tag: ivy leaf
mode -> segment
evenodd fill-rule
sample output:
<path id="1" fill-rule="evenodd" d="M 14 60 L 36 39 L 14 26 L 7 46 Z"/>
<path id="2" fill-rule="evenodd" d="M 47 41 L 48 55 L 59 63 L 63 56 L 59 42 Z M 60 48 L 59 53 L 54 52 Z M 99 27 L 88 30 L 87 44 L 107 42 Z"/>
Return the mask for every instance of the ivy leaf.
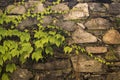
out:
<path id="1" fill-rule="evenodd" d="M 19 51 L 15 49 L 14 49 L 9 53 L 13 56 L 11 57 L 19 56 Z"/>
<path id="2" fill-rule="evenodd" d="M 45 50 L 46 54 L 48 54 L 53 55 L 53 51 L 52 47 L 48 46 L 50 47 L 46 47 Z"/>
<path id="3" fill-rule="evenodd" d="M 16 71 L 16 66 L 13 62 L 12 64 L 7 64 L 6 68 L 6 72 L 11 72 L 12 73 L 15 69 Z"/>
<path id="4" fill-rule="evenodd" d="M 3 63 L 3 60 L 0 56 L 0 64 L 2 67 Z"/>
<path id="5" fill-rule="evenodd" d="M 36 41 L 35 42 L 35 46 L 38 48 L 42 48 L 43 50 L 43 45 L 41 41 L 42 40 L 38 40 Z"/>
<path id="6" fill-rule="evenodd" d="M 10 60 L 11 60 L 11 56 L 9 52 L 5 54 L 4 53 L 3 60 L 5 61 L 9 59 Z"/>
<path id="7" fill-rule="evenodd" d="M 38 60 L 43 58 L 42 54 L 42 50 L 38 49 L 40 50 L 36 50 L 32 55 L 32 60 L 36 59 L 34 60 L 38 61 Z"/>
<path id="8" fill-rule="evenodd" d="M 3 46 L 0 46 L 0 53 L 5 54 L 5 50 Z"/>
<path id="9" fill-rule="evenodd" d="M 8 74 L 6 73 L 5 72 L 2 76 L 2 80 L 9 80 Z"/>
<path id="10" fill-rule="evenodd" d="M 64 46 L 64 51 L 65 53 L 69 53 L 72 52 L 72 48 L 68 46 L 66 46 L 65 48 Z"/>
<path id="11" fill-rule="evenodd" d="M 57 33 L 54 31 L 49 31 L 49 34 L 54 35 Z"/>

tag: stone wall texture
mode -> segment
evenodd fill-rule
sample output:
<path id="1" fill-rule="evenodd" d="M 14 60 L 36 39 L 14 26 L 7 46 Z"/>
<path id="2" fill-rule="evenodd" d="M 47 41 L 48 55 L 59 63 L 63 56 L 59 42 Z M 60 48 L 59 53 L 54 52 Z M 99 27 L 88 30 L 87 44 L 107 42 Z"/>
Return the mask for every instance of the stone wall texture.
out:
<path id="1" fill-rule="evenodd" d="M 43 20 L 43 25 L 45 26 L 48 24 L 53 24 L 66 30 L 70 32 L 71 32 L 71 38 L 68 42 L 70 43 L 68 44 L 78 44 L 85 48 L 86 50 L 87 51 L 93 53 L 94 56 L 102 58 L 110 62 L 114 62 L 114 64 L 112 65 L 106 65 L 97 61 L 93 59 L 87 55 L 82 53 L 79 53 L 79 55 L 72 54 L 68 55 L 66 55 L 63 53 L 59 52 L 55 52 L 55 56 L 51 58 L 44 62 L 37 62 L 37 63 L 30 60 L 24 64 L 20 65 L 18 65 L 17 69 L 11 76 L 11 80 L 120 80 L 120 0 L 65 0 L 59 4 L 52 7 L 52 10 L 59 11 L 68 11 L 68 13 L 59 15 L 55 15 L 45 16 Z M 10 10 L 12 7 L 12 9 L 8 15 L 11 16 L 15 16 L 20 15 L 26 13 L 27 9 L 37 3 L 37 5 L 32 13 L 36 13 L 44 11 L 46 5 L 50 5 L 53 0 L 46 0 L 45 4 L 42 3 L 38 0 L 30 0 L 26 1 L 24 5 L 19 5 L 19 6 L 8 3 L 5 3 L 5 0 L 0 0 L 0 12 L 1 14 L 4 9 L 3 8 L 4 6 L 6 10 Z M 19 24 L 17 28 L 22 30 L 23 29 L 29 27 L 38 23 L 37 19 L 29 18 L 24 20 Z"/>

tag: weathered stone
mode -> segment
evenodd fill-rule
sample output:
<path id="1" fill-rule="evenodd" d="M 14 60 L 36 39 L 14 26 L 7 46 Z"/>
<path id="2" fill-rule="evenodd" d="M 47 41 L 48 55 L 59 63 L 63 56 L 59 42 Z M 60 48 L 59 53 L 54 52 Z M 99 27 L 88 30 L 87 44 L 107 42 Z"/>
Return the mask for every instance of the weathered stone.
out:
<path id="1" fill-rule="evenodd" d="M 71 68 L 71 65 L 69 60 L 63 60 L 59 61 L 55 61 L 48 63 L 43 64 L 43 63 L 34 64 L 33 67 L 33 69 L 42 70 L 53 70 L 66 69 Z"/>
<path id="2" fill-rule="evenodd" d="M 68 31 L 73 31 L 78 27 L 74 24 L 76 23 L 72 21 L 58 21 L 56 24 L 57 26 L 62 28 Z"/>
<path id="3" fill-rule="evenodd" d="M 46 25 L 50 24 L 52 21 L 52 17 L 50 16 L 45 16 L 43 19 L 43 24 Z"/>
<path id="4" fill-rule="evenodd" d="M 14 5 L 9 5 L 7 8 L 7 12 L 8 10 L 9 14 L 24 14 L 26 11 L 25 7 L 21 5 L 16 6 Z"/>
<path id="5" fill-rule="evenodd" d="M 82 56 L 78 57 L 80 56 L 74 56 L 76 57 L 72 57 L 71 59 L 73 66 L 74 70 L 77 72 L 104 72 L 104 70 L 102 69 L 104 69 L 102 64 L 97 61 L 93 60 L 87 60 L 87 57 L 86 59 L 83 55 L 83 58 Z"/>
<path id="6" fill-rule="evenodd" d="M 81 23 L 77 23 L 77 24 L 80 28 L 85 29 L 85 26 Z"/>
<path id="7" fill-rule="evenodd" d="M 18 68 L 17 70 L 13 72 L 11 76 L 12 80 L 30 80 L 33 76 L 31 72 L 26 69 L 24 69 Z"/>
<path id="8" fill-rule="evenodd" d="M 105 80 L 120 80 L 120 71 L 118 72 L 109 73 L 107 76 L 107 79 Z"/>
<path id="9" fill-rule="evenodd" d="M 39 13 L 45 11 L 45 9 L 43 5 L 40 1 L 28 1 L 30 2 L 26 2 L 25 5 L 25 6 L 27 9 L 35 6 L 34 10 L 31 12 L 35 13 Z"/>
<path id="10" fill-rule="evenodd" d="M 106 80 L 106 78 L 104 76 L 100 75 L 92 75 L 87 79 L 92 80 Z"/>
<path id="11" fill-rule="evenodd" d="M 97 0 L 76 0 L 79 2 L 92 2 Z"/>
<path id="12" fill-rule="evenodd" d="M 94 18 L 96 19 L 92 19 L 86 22 L 85 25 L 88 29 L 108 29 L 111 25 L 109 21 L 103 18 Z"/>
<path id="13" fill-rule="evenodd" d="M 53 11 L 59 11 L 63 12 L 64 11 L 69 11 L 69 6 L 68 8 L 67 4 L 63 3 L 59 3 L 61 4 L 56 5 L 51 8 Z"/>
<path id="14" fill-rule="evenodd" d="M 112 1 L 116 3 L 116 2 L 120 2 L 120 0 L 110 0 Z"/>
<path id="15" fill-rule="evenodd" d="M 103 37 L 103 39 L 104 43 L 111 44 L 120 44 L 120 33 L 116 30 L 110 30 L 108 31 L 107 31 Z"/>
<path id="16" fill-rule="evenodd" d="M 87 3 L 80 3 L 78 4 L 72 8 L 70 12 L 68 14 L 64 15 L 64 20 L 68 20 L 79 19 L 84 18 L 89 16 L 88 5 Z"/>
<path id="17" fill-rule="evenodd" d="M 90 3 L 88 4 L 91 11 L 98 12 L 106 12 L 106 8 L 101 4 L 103 3 Z"/>
<path id="18" fill-rule="evenodd" d="M 37 24 L 38 23 L 37 19 L 33 18 L 28 18 L 24 20 L 22 20 L 20 24 L 18 24 L 17 28 L 21 30 L 25 29 L 26 28 L 30 28 L 32 26 Z"/>
<path id="19" fill-rule="evenodd" d="M 79 28 L 80 29 L 74 30 L 76 31 L 72 33 L 72 39 L 74 39 L 70 42 L 75 43 L 92 43 L 97 42 L 97 38 L 93 35 Z"/>
<path id="20" fill-rule="evenodd" d="M 116 14 L 114 15 L 119 14 L 120 14 L 120 3 L 112 3 L 111 5 L 110 3 L 109 13 L 112 14 Z"/>
<path id="21" fill-rule="evenodd" d="M 107 52 L 107 47 L 86 47 L 86 51 L 92 53 L 103 53 Z"/>

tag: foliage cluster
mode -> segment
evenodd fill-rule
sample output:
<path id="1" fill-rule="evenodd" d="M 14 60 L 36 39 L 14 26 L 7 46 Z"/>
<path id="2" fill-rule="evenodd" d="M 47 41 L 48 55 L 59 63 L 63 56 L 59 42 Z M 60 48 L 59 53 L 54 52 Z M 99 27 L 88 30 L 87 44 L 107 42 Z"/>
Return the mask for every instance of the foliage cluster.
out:
<path id="1" fill-rule="evenodd" d="M 13 60 L 13 58 L 18 58 L 22 64 L 23 63 L 26 62 L 27 59 L 30 58 L 33 60 L 38 61 L 41 59 L 45 58 L 46 56 L 53 55 L 54 53 L 54 48 L 58 48 L 62 47 L 63 51 L 66 53 L 70 53 L 74 51 L 78 54 L 81 50 L 82 53 L 88 53 L 88 55 L 101 62 L 107 64 L 111 64 L 105 61 L 105 60 L 94 57 L 93 56 L 91 53 L 86 52 L 86 50 L 77 45 L 69 45 L 65 42 L 66 38 L 65 35 L 68 35 L 68 32 L 65 31 L 58 27 L 53 25 L 49 25 L 45 27 L 43 27 L 42 23 L 43 23 L 42 19 L 47 15 L 59 13 L 60 14 L 64 14 L 64 12 L 60 12 L 54 11 L 51 10 L 51 6 L 48 6 L 45 10 L 44 12 L 38 13 L 31 13 L 32 10 L 34 10 L 34 6 L 31 8 L 27 10 L 29 11 L 24 14 L 20 15 L 19 15 L 16 17 L 11 17 L 7 16 L 7 13 L 10 13 L 5 11 L 3 14 L 0 14 L 0 51 L 0 74 L 1 80 L 9 80 L 9 73 L 12 73 L 15 69 L 16 71 L 16 65 Z M 40 22 L 37 25 L 36 24 L 37 28 L 30 30 L 29 29 L 19 30 L 16 28 L 21 21 L 30 17 L 35 18 Z M 57 2 L 53 2 L 53 5 L 59 4 L 60 2 L 60 0 L 55 1 Z M 22 0 L 21 4 L 23 5 L 24 3 L 24 1 Z M 41 0 L 41 2 L 44 2 L 46 0 Z"/>

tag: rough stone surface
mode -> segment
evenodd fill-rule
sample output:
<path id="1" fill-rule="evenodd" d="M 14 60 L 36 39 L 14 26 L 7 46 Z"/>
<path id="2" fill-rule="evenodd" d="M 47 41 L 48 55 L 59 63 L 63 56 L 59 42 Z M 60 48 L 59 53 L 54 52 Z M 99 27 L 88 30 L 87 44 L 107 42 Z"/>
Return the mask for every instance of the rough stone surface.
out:
<path id="1" fill-rule="evenodd" d="M 77 29 L 74 33 L 73 31 L 72 37 L 73 41 L 71 42 L 76 43 L 90 43 L 97 42 L 97 38 L 93 35 L 81 29 Z"/>
<path id="2" fill-rule="evenodd" d="M 43 5 L 40 1 L 30 1 L 25 3 L 25 6 L 28 10 L 28 8 L 33 7 L 35 6 L 34 10 L 31 12 L 36 13 L 38 13 L 44 11 L 45 9 Z"/>
<path id="3" fill-rule="evenodd" d="M 111 44 L 120 44 L 120 33 L 116 30 L 110 30 L 108 31 L 107 31 L 103 37 L 103 39 L 104 43 Z"/>
<path id="4" fill-rule="evenodd" d="M 92 60 L 87 60 L 87 59 L 83 57 L 81 59 L 81 56 L 79 57 L 80 56 L 76 57 L 77 56 L 71 58 L 71 59 L 73 66 L 74 70 L 77 72 L 104 72 L 102 64 L 97 62 L 98 61 Z"/>
<path id="5" fill-rule="evenodd" d="M 77 24 L 80 28 L 85 29 L 86 27 L 81 23 L 77 23 Z"/>
<path id="6" fill-rule="evenodd" d="M 98 12 L 106 12 L 106 8 L 100 3 L 90 3 L 88 4 L 91 11 Z"/>
<path id="7" fill-rule="evenodd" d="M 108 29 L 111 25 L 109 21 L 103 18 L 94 18 L 96 19 L 92 19 L 86 22 L 85 25 L 88 29 Z"/>
<path id="8" fill-rule="evenodd" d="M 120 80 L 120 71 L 118 72 L 114 73 L 116 72 L 114 72 L 107 75 L 107 79 L 105 80 Z"/>
<path id="9" fill-rule="evenodd" d="M 68 20 L 79 19 L 86 17 L 88 17 L 89 16 L 88 5 L 87 3 L 78 3 L 77 5 L 72 8 L 72 9 L 68 14 L 64 15 L 64 20 Z"/>
<path id="10" fill-rule="evenodd" d="M 45 16 L 43 19 L 43 24 L 46 25 L 50 24 L 52 21 L 52 17 L 50 16 Z"/>
<path id="11" fill-rule="evenodd" d="M 37 19 L 33 18 L 28 18 L 24 20 L 21 20 L 23 21 L 19 24 L 18 24 L 17 28 L 21 30 L 26 29 L 24 28 L 29 28 L 34 25 L 38 23 Z"/>
<path id="12" fill-rule="evenodd" d="M 9 5 L 7 8 L 7 10 L 9 13 L 10 14 L 24 14 L 26 11 L 25 7 L 21 5 L 17 6 L 13 5 Z"/>
<path id="13" fill-rule="evenodd" d="M 44 64 L 40 63 L 36 64 L 33 65 L 33 69 L 42 70 L 53 70 L 66 69 L 71 67 L 70 62 L 69 60 L 62 60 L 60 61 L 54 61 L 50 63 L 46 63 Z"/>
<path id="14" fill-rule="evenodd" d="M 62 3 L 59 4 L 52 7 L 53 12 L 54 11 L 69 11 L 69 7 L 66 5 L 68 4 Z"/>
<path id="15" fill-rule="evenodd" d="M 26 69 L 23 69 L 19 68 L 14 72 L 12 74 L 12 80 L 31 80 L 29 79 L 33 77 L 33 76 L 31 72 Z"/>
<path id="16" fill-rule="evenodd" d="M 73 31 L 78 27 L 74 24 L 76 23 L 72 21 L 60 21 L 56 23 L 57 26 L 62 28 L 68 31 Z"/>
<path id="17" fill-rule="evenodd" d="M 109 13 L 112 14 L 116 14 L 114 15 L 119 14 L 120 14 L 120 3 L 112 3 L 111 5 L 110 3 Z"/>
<path id="18" fill-rule="evenodd" d="M 107 47 L 86 47 L 87 52 L 94 53 L 103 53 L 107 52 Z"/>

